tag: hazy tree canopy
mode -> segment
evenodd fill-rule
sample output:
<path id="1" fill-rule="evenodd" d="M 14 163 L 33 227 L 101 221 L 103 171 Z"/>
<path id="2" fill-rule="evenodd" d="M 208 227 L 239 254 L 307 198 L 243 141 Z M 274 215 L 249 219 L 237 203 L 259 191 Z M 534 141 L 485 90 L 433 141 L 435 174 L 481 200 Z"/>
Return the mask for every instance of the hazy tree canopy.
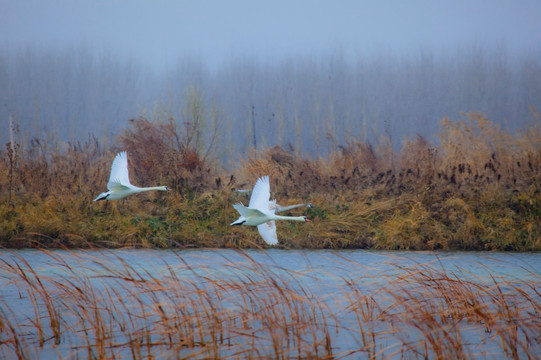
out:
<path id="1" fill-rule="evenodd" d="M 28 48 L 0 52 L 0 84 L 1 118 L 6 120 L 11 113 L 20 127 L 20 136 L 39 137 L 52 134 L 62 140 L 86 138 L 89 133 L 112 141 L 131 118 L 141 115 L 147 116 L 158 108 L 180 122 L 198 112 L 215 129 L 220 128 L 219 146 L 233 153 L 277 145 L 291 146 L 302 154 L 313 156 L 326 156 L 330 146 L 345 144 L 354 137 L 373 143 L 381 135 L 389 136 L 396 145 L 419 134 L 431 140 L 436 139 L 440 120 L 445 117 L 458 118 L 461 112 L 480 111 L 507 130 L 514 131 L 539 120 L 535 115 L 541 108 L 541 57 L 535 51 L 511 58 L 503 48 L 465 47 L 443 53 L 424 49 L 413 54 L 400 56 L 382 52 L 346 60 L 340 49 L 318 57 L 291 57 L 273 62 L 265 62 L 247 57 L 234 57 L 216 69 L 211 70 L 200 60 L 188 57 L 179 59 L 176 65 L 163 72 L 154 72 L 128 57 L 96 52 L 84 45 L 59 52 Z M 2 141 L 7 142 L 7 132 L 1 131 Z"/>

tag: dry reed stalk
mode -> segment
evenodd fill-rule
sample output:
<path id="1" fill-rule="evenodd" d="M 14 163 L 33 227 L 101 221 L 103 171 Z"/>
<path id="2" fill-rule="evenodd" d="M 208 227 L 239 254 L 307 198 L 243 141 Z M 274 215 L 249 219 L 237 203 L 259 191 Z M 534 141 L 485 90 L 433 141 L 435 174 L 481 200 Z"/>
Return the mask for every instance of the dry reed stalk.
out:
<path id="1" fill-rule="evenodd" d="M 11 311 L 11 317 L 4 309 L 12 310 L 6 306 L 2 306 L 0 309 L 0 335 L 3 335 L 0 342 L 0 354 L 4 354 L 4 358 L 8 358 L 13 352 L 17 359 L 29 359 L 28 353 L 29 354 L 28 344 L 26 344 L 17 324 L 12 324 L 9 318 L 14 316 Z M 14 349 L 10 352 L 9 347 Z"/>
<path id="2" fill-rule="evenodd" d="M 483 327 L 477 324 L 485 324 L 501 338 L 501 350 L 508 356 L 516 358 L 517 354 L 531 354 L 531 349 L 534 329 L 531 325 L 532 318 L 527 314 L 538 306 L 539 299 L 532 299 L 533 292 L 526 296 L 521 296 L 525 291 L 513 291 L 509 295 L 503 291 L 502 284 L 496 281 L 494 287 L 486 286 L 486 282 L 466 281 L 439 271 L 416 266 L 401 269 L 405 275 L 397 277 L 392 276 L 390 285 L 379 292 L 387 297 L 392 306 L 386 309 L 378 306 L 376 315 L 364 309 L 371 309 L 368 297 L 355 289 L 355 283 L 348 282 L 350 290 L 350 305 L 348 309 L 356 314 L 361 343 L 365 345 L 363 349 L 371 359 L 375 356 L 370 351 L 366 329 L 378 316 L 396 325 L 390 325 L 394 334 L 403 326 L 416 328 L 425 340 L 413 344 L 406 336 L 402 340 L 402 349 L 393 353 L 397 355 L 404 351 L 425 356 L 441 358 L 469 358 L 472 354 L 465 345 L 462 336 L 462 331 L 477 332 L 482 338 L 484 332 Z M 375 332 L 372 327 L 372 334 L 379 338 L 386 335 L 385 331 Z M 523 321 L 524 326 L 517 326 Z M 509 283 L 504 282 L 508 288 Z M 533 321 L 539 323 L 539 319 Z"/>

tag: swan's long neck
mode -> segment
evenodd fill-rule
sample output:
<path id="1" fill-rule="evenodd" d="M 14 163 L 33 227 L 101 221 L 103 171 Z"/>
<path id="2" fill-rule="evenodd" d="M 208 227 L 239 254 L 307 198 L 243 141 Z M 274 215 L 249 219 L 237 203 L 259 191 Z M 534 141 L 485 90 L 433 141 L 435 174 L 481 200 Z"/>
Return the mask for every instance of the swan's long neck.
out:
<path id="1" fill-rule="evenodd" d="M 292 217 L 294 216 L 286 216 L 274 215 L 273 220 L 283 220 L 296 221 L 300 221 L 304 222 L 306 221 L 306 217 L 302 216 Z"/>
<path id="2" fill-rule="evenodd" d="M 137 187 L 136 190 L 137 192 L 154 191 L 152 190 L 166 191 L 167 189 L 167 187 L 165 186 L 157 186 L 155 187 L 146 187 L 140 188 L 142 187 Z"/>
<path id="3" fill-rule="evenodd" d="M 284 206 L 280 208 L 275 211 L 276 213 L 281 212 L 287 211 L 293 209 L 301 207 L 304 207 L 308 205 L 306 204 L 296 204 L 294 205 Z"/>

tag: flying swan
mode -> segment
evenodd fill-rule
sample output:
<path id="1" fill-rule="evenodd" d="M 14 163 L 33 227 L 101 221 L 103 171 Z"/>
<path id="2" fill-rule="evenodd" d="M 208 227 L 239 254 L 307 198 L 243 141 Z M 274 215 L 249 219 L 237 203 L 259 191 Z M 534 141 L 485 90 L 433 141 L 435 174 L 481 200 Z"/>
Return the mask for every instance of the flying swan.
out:
<path id="1" fill-rule="evenodd" d="M 275 212 L 276 213 L 283 212 L 297 208 L 301 207 L 314 208 L 315 206 L 310 203 L 298 204 L 290 205 L 286 206 L 282 206 L 276 203 L 276 200 L 270 200 L 269 203 L 269 210 L 274 210 Z M 239 189 L 236 192 L 245 194 L 251 192 L 251 190 Z"/>
<path id="2" fill-rule="evenodd" d="M 311 203 L 301 204 L 297 204 L 286 206 L 282 206 L 276 203 L 276 200 L 271 200 L 269 203 L 269 209 L 275 211 L 275 213 L 283 212 L 297 208 L 301 207 L 314 208 L 314 205 L 310 204 Z"/>
<path id="3" fill-rule="evenodd" d="M 132 194 L 148 191 L 156 190 L 167 191 L 167 186 L 147 187 L 142 188 L 132 185 L 129 180 L 127 157 L 126 151 L 124 151 L 117 154 L 112 164 L 110 178 L 107 187 L 109 191 L 102 193 L 92 201 L 107 200 L 117 200 Z"/>
<path id="4" fill-rule="evenodd" d="M 276 230 L 275 220 L 285 220 L 309 222 L 310 220 L 304 216 L 293 217 L 289 216 L 281 216 L 275 214 L 276 210 L 270 201 L 270 185 L 268 176 L 263 176 L 257 180 L 252 193 L 248 208 L 241 203 L 234 204 L 233 207 L 239 212 L 240 217 L 230 225 L 257 226 L 259 232 L 265 242 L 271 245 L 277 244 L 278 240 Z M 276 205 L 275 200 L 274 205 Z"/>

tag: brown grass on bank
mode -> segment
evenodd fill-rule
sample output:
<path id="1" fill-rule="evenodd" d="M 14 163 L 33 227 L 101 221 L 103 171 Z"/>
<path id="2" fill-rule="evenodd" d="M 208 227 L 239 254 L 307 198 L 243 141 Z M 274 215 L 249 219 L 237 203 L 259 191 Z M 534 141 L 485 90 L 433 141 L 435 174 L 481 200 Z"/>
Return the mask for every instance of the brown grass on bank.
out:
<path id="1" fill-rule="evenodd" d="M 102 164 L 104 151 L 96 138 L 90 136 L 87 140 L 80 142 L 71 142 L 64 145 L 54 141 L 41 140 L 36 138 L 30 139 L 26 146 L 20 146 L 20 150 L 17 154 L 14 169 L 14 175 L 17 180 L 14 184 L 12 189 L 16 197 L 25 200 L 34 196 L 45 198 L 49 196 L 66 196 L 86 194 L 93 189 L 103 187 L 102 175 L 105 171 Z M 0 190 L 3 194 L 8 184 L 2 181 Z"/>
<path id="2" fill-rule="evenodd" d="M 512 135 L 505 132 L 478 113 L 470 113 L 454 123 L 444 118 L 442 124 L 441 145 L 435 146 L 419 135 L 416 139 L 406 141 L 402 149 L 391 157 L 392 149 L 374 149 L 368 144 L 355 142 L 337 150 L 327 159 L 300 159 L 280 148 L 275 147 L 251 156 L 241 168 L 241 177 L 252 185 L 259 174 L 271 174 L 273 195 L 278 199 L 291 197 L 318 204 L 320 208 L 307 213 L 319 217 L 315 234 L 322 234 L 329 247 L 372 247 L 390 249 L 460 249 L 541 250 L 541 162 L 541 128 L 537 127 Z M 323 242 L 315 247 L 328 247 Z"/>
<path id="3" fill-rule="evenodd" d="M 237 216 L 230 204 L 249 199 L 231 190 L 238 188 L 250 189 L 261 175 L 270 175 L 272 195 L 281 204 L 312 202 L 317 208 L 301 210 L 315 221 L 308 226 L 286 223 L 279 224 L 281 243 L 284 247 L 335 248 L 524 250 L 541 250 L 541 128 L 533 127 L 514 134 L 504 132 L 481 114 L 471 113 L 456 121 L 443 120 L 439 146 L 420 136 L 406 141 L 400 151 L 395 151 L 383 142 L 378 146 L 355 141 L 336 149 L 325 159 L 302 158 L 277 146 L 252 155 L 230 174 L 216 166 L 216 162 L 194 147 L 192 125 L 179 126 L 173 119 L 150 121 L 144 118 L 133 119 L 110 150 L 104 149 L 94 137 L 80 143 L 61 144 L 57 142 L 34 139 L 18 147 L 14 165 L 8 151 L 1 153 L 0 170 L 0 215 L 8 221 L 0 223 L 0 242 L 5 246 L 25 246 L 35 240 L 35 233 L 74 247 L 85 243 L 111 246 L 206 247 L 252 246 L 260 241 L 254 229 L 233 229 L 227 225 Z M 166 193 L 150 193 L 111 203 L 92 203 L 91 199 L 105 189 L 113 157 L 118 150 L 127 150 L 131 177 L 134 184 L 145 186 L 164 184 L 173 190 Z M 11 168 L 13 172 L 13 181 L 8 176 Z"/>
<path id="4" fill-rule="evenodd" d="M 119 151 L 123 150 L 127 151 L 132 162 L 138 166 L 134 170 L 134 175 L 145 187 L 157 181 L 167 181 L 170 188 L 182 192 L 213 188 L 219 183 L 219 174 L 211 164 L 210 159 L 205 159 L 197 150 L 184 140 L 182 134 L 191 131 L 191 127 L 187 124 L 181 129 L 173 119 L 169 119 L 165 122 L 150 122 L 147 118 L 141 117 L 129 120 L 131 127 L 125 130 L 117 139 L 117 144 L 115 148 Z"/>
<path id="5" fill-rule="evenodd" d="M 393 266 L 389 272 L 366 275 L 361 264 L 339 257 L 333 260 L 350 269 L 348 277 L 335 280 L 333 292 L 320 287 L 313 273 L 301 273 L 256 261 L 247 254 L 238 252 L 242 260 L 226 261 L 219 269 L 185 263 L 180 252 L 178 258 L 142 268 L 115 254 L 106 252 L 79 254 L 45 252 L 48 268 L 37 268 L 16 253 L 0 262 L 0 271 L 11 296 L 3 298 L 0 313 L 0 355 L 5 358 L 27 359 L 53 352 L 61 358 L 137 359 L 155 357 L 170 359 L 211 358 L 215 359 L 364 358 L 374 359 L 391 357 L 453 359 L 497 357 L 537 359 L 541 350 L 539 340 L 541 299 L 537 290 L 541 279 L 535 274 L 528 280 L 479 279 L 463 270 L 449 273 L 432 264 Z"/>
<path id="6" fill-rule="evenodd" d="M 339 147 L 326 159 L 301 159 L 279 147 L 274 147 L 252 155 L 242 166 L 240 173 L 252 185 L 260 174 L 269 174 L 274 181 L 277 193 L 300 193 L 305 197 L 311 193 L 305 190 L 332 192 L 338 190 L 362 191 L 369 188 L 386 195 L 413 192 L 421 193 L 427 188 L 437 195 L 447 197 L 451 195 L 471 195 L 480 191 L 491 194 L 501 189 L 505 191 L 523 191 L 532 186 L 537 188 L 541 182 L 541 128 L 533 127 L 513 135 L 503 131 L 481 114 L 469 113 L 462 119 L 453 122 L 443 119 L 439 146 L 432 144 L 420 135 L 415 139 L 407 139 L 400 151 L 395 154 L 392 161 L 387 154 L 393 150 L 381 148 L 375 150 L 371 143 L 353 142 L 344 147 Z"/>

